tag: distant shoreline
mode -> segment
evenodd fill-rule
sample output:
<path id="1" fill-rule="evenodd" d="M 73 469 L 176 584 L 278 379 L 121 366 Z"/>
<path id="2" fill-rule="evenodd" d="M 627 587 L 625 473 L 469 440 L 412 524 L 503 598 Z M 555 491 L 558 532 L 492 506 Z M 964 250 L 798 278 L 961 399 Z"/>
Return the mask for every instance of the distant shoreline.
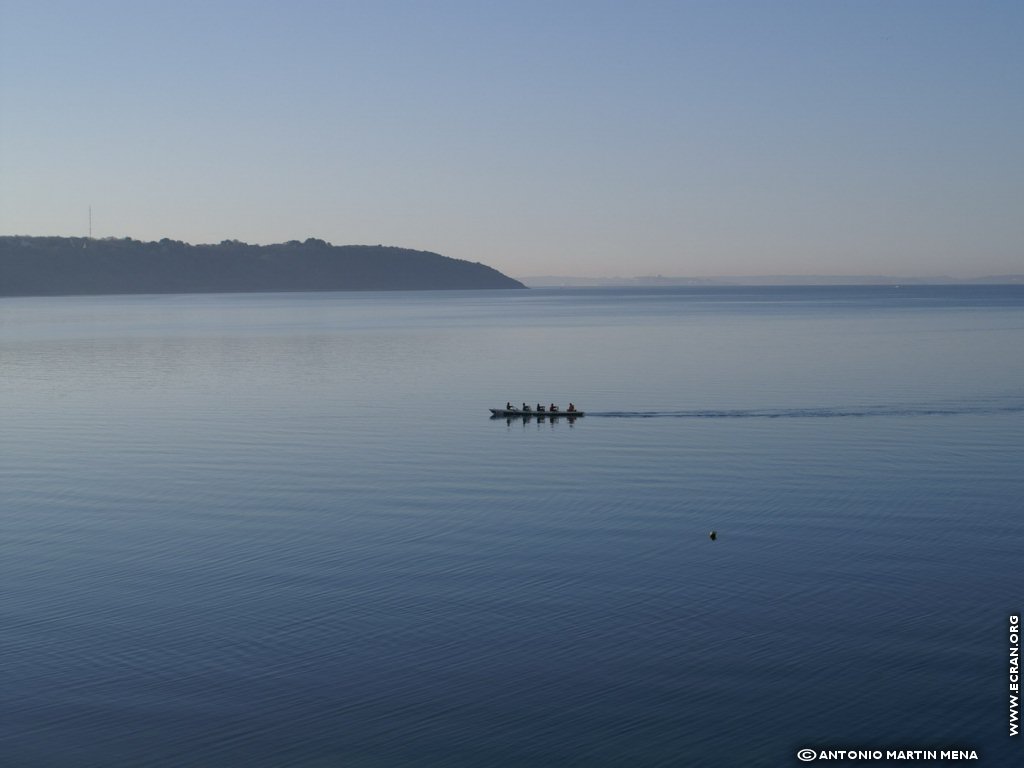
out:
<path id="1" fill-rule="evenodd" d="M 232 239 L 213 244 L 194 245 L 166 238 L 154 243 L 125 238 L 91 238 L 0 236 L 0 296 L 46 296 L 317 291 L 462 290 L 525 288 L 523 284 L 484 264 L 450 258 L 431 252 L 379 245 L 335 245 L 315 238 L 270 245 L 252 245 Z"/>
<path id="2" fill-rule="evenodd" d="M 1004 284 L 1009 285 L 1024 284 L 1024 274 L 1010 274 L 972 278 L 932 277 L 868 275 L 778 275 L 719 277 L 675 277 L 653 276 L 619 277 L 527 276 L 516 278 L 528 287 L 639 287 L 762 286 L 772 286 L 883 285 L 965 285 Z"/>

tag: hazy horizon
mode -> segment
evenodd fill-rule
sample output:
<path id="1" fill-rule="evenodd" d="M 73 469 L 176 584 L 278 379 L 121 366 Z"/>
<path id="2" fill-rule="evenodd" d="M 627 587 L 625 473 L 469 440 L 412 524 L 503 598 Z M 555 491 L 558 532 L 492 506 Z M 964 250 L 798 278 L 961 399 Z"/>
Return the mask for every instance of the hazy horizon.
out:
<path id="1" fill-rule="evenodd" d="M 156 5 L 7 1 L 0 8 L 0 234 L 74 236 L 92 235 L 210 243 L 232 238 L 259 245 L 316 237 L 337 244 L 384 243 L 486 264 L 508 275 L 624 276 L 881 275 L 966 278 L 1024 272 L 1024 221 L 1018 210 L 1024 183 L 1024 104 L 1018 95 L 1024 6 L 1014 2 L 790 3 L 520 3 L 298 3 L 256 6 L 235 1 Z"/>
<path id="2" fill-rule="evenodd" d="M 628 285 L 683 284 L 688 281 L 696 283 L 721 283 L 742 284 L 746 281 L 758 284 L 785 285 L 787 280 L 792 280 L 796 284 L 821 285 L 822 281 L 833 280 L 849 284 L 862 279 L 869 284 L 901 280 L 926 284 L 930 281 L 937 283 L 971 283 L 988 279 L 1015 283 L 1024 281 L 1024 273 L 1008 273 L 999 275 L 983 274 L 956 277 L 949 275 L 850 274 L 816 274 L 681 275 L 620 275 L 603 277 L 590 275 L 517 275 L 511 276 L 525 283 L 537 285 L 555 285 L 564 280 L 566 285 Z"/>

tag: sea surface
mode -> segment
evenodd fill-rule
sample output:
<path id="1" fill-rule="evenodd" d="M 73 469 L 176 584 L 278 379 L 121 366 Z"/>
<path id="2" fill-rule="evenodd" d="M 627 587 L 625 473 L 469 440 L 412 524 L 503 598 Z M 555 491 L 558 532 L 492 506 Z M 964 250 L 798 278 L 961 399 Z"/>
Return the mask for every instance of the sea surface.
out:
<path id="1" fill-rule="evenodd" d="M 1021 611 L 1024 483 L 1024 286 L 871 286 L 138 296 L 0 299 L 0 765 L 21 768 L 515 766 L 790 766 L 800 749 L 974 749 L 988 767 L 1022 764 L 1024 747 L 1008 735 L 1008 616 Z M 490 419 L 488 409 L 509 402 L 575 403 L 588 414 L 574 421 Z"/>

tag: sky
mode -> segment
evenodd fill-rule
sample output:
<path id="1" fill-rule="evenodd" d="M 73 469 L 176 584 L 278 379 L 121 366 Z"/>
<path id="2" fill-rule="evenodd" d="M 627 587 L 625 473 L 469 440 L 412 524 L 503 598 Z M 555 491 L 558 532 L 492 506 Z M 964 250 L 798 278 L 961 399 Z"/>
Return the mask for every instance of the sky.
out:
<path id="1" fill-rule="evenodd" d="M 317 236 L 336 244 L 388 244 L 486 263 L 512 276 L 948 275 L 955 278 L 1024 272 L 1024 1 L 867 0 L 572 1 L 210 0 L 106 1 L 0 0 L 0 234 L 87 236 L 90 206 L 95 237 L 272 243 Z"/>

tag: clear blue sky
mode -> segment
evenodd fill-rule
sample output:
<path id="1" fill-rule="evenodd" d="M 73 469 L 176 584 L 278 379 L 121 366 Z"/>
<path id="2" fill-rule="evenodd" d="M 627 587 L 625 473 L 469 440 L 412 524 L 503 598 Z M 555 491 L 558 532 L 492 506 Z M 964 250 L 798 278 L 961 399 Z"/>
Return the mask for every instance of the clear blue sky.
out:
<path id="1" fill-rule="evenodd" d="M 1024 271 L 1024 2 L 776 1 L 466 2 L 149 0 L 71 2 L 0 0 L 0 234 L 84 235 L 93 205 L 94 235 L 213 242 L 231 237 L 259 244 L 316 236 L 333 242 L 401 245 L 487 263 L 511 275 L 988 274 Z"/>

